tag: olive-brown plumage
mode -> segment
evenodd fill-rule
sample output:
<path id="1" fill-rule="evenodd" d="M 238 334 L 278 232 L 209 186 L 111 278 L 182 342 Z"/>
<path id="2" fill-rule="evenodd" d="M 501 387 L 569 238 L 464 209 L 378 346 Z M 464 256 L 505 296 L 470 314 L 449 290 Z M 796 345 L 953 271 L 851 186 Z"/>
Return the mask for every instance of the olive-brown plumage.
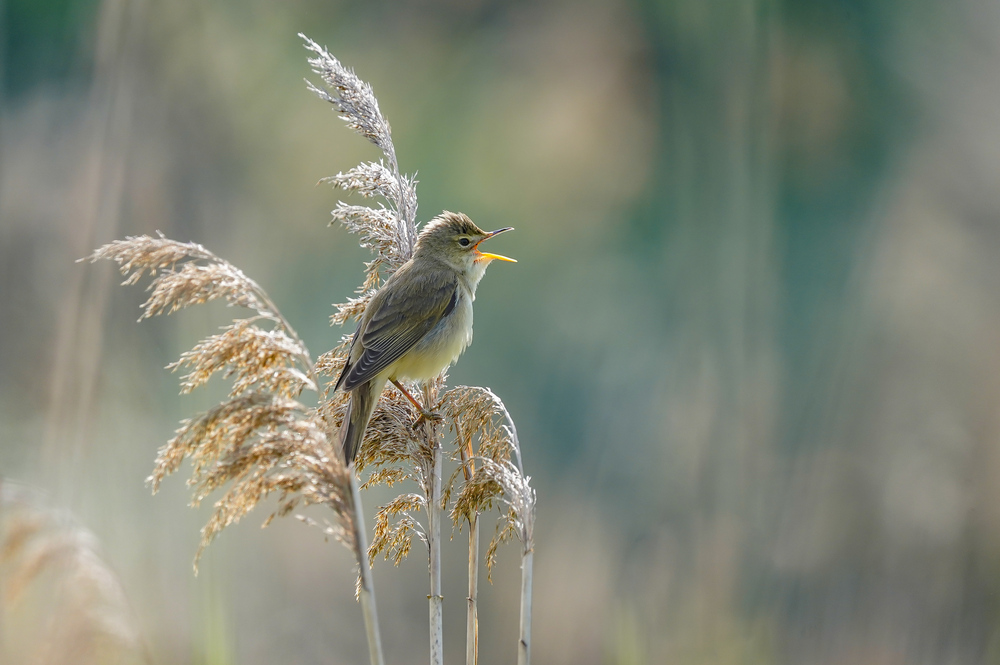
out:
<path id="1" fill-rule="evenodd" d="M 505 228 L 485 233 L 466 215 L 446 211 L 426 225 L 419 235 L 413 257 L 401 266 L 386 282 L 367 305 L 351 343 L 347 360 L 335 387 L 351 393 L 347 420 L 342 428 L 341 441 L 346 463 L 353 461 L 376 403 L 387 381 L 410 380 L 421 381 L 433 378 L 456 360 L 472 341 L 473 303 L 477 286 L 491 260 L 514 261 L 506 257 L 480 252 L 477 247 L 484 240 L 511 229 Z M 419 407 L 405 389 L 404 394 Z"/>

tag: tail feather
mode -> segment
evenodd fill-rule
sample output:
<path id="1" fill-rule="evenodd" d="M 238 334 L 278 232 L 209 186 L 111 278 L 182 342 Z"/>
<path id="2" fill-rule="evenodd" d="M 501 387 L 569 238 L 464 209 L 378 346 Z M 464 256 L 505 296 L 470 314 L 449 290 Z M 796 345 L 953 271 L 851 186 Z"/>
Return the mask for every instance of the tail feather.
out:
<path id="1" fill-rule="evenodd" d="M 342 428 L 341 443 L 346 465 L 350 465 L 354 459 L 363 440 L 364 434 L 385 381 L 372 380 L 358 386 L 352 391 L 348 408 L 348 415 Z"/>

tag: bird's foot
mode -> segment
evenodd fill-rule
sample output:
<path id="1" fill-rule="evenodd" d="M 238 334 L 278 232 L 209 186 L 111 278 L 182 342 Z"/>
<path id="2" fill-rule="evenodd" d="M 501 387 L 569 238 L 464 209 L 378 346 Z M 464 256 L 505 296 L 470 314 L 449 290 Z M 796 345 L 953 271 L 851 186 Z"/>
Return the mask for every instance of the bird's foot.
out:
<path id="1" fill-rule="evenodd" d="M 428 421 L 434 423 L 440 423 L 444 420 L 443 416 L 439 413 L 427 410 L 428 409 L 420 408 L 420 414 L 412 425 L 413 429 L 417 429 L 423 422 Z"/>

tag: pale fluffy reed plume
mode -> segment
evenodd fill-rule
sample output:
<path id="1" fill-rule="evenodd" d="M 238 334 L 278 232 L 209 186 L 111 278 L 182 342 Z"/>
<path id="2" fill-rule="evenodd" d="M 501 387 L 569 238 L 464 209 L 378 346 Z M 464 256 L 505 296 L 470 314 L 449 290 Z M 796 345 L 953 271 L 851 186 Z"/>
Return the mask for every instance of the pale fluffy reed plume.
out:
<path id="1" fill-rule="evenodd" d="M 128 604 L 120 580 L 105 561 L 96 537 L 67 513 L 50 507 L 40 493 L 21 484 L 0 480 L 0 628 L 0 662 L 36 662 L 57 665 L 126 665 L 151 662 L 137 630 L 134 614 Z M 22 617 L 34 614 L 40 617 L 36 631 L 23 629 Z"/>
<path id="2" fill-rule="evenodd" d="M 417 237 L 416 220 L 417 203 L 415 178 L 400 173 L 389 124 L 382 115 L 372 88 L 317 43 L 300 33 L 307 49 L 316 55 L 308 60 L 314 72 L 320 76 L 329 90 L 317 87 L 307 80 L 307 87 L 319 97 L 330 104 L 348 126 L 377 146 L 383 153 L 385 161 L 363 163 L 349 170 L 320 180 L 343 190 L 369 198 L 379 197 L 383 200 L 376 208 L 338 203 L 332 214 L 331 225 L 339 222 L 350 231 L 360 236 L 360 245 L 373 251 L 375 258 L 366 264 L 366 279 L 360 290 L 361 297 L 339 306 L 333 322 L 341 324 L 361 313 L 381 280 L 382 270 L 394 271 L 412 256 Z"/>
<path id="3" fill-rule="evenodd" d="M 355 462 L 358 473 L 370 468 L 370 475 L 362 487 L 412 482 L 417 491 L 403 493 L 377 511 L 374 537 L 369 552 L 372 563 L 379 554 L 398 565 L 411 551 L 414 536 L 427 546 L 430 583 L 429 610 L 431 665 L 439 665 L 443 659 L 441 572 L 442 525 L 448 500 L 454 491 L 456 502 L 449 517 L 459 524 L 467 520 L 470 526 L 467 663 L 477 662 L 478 628 L 477 610 L 478 568 L 478 514 L 503 505 L 500 526 L 486 554 L 491 571 L 498 545 L 516 534 L 523 542 L 522 629 L 518 662 L 527 663 L 530 641 L 531 554 L 533 550 L 534 493 L 524 476 L 514 424 L 501 400 L 488 389 L 460 387 L 444 393 L 446 378 L 444 374 L 420 387 L 424 404 L 443 413 L 445 422 L 426 421 L 415 429 L 416 411 L 396 390 L 384 392 L 373 414 Z M 386 161 L 365 163 L 322 181 L 367 198 L 380 197 L 382 201 L 377 208 L 339 203 L 332 213 L 333 219 L 361 237 L 361 244 L 374 252 L 375 258 L 366 265 L 366 279 L 358 290 L 359 296 L 340 305 L 331 322 L 340 325 L 360 316 L 381 281 L 383 270 L 393 271 L 412 255 L 417 235 L 415 178 L 400 174 L 388 122 L 382 116 L 371 87 L 316 43 L 300 34 L 314 56 L 309 62 L 330 91 L 308 84 L 310 89 L 333 107 L 348 125 L 381 149 Z M 338 348 L 322 357 L 317 365 L 321 373 L 335 378 L 343 366 L 349 336 Z M 457 467 L 445 487 L 443 441 L 445 428 L 455 432 Z M 333 400 L 320 408 L 326 419 L 339 425 L 343 417 L 343 400 Z M 473 452 L 472 437 L 478 440 L 478 452 Z M 464 478 L 454 490 L 459 473 Z M 513 451 L 518 464 L 510 462 Z"/>

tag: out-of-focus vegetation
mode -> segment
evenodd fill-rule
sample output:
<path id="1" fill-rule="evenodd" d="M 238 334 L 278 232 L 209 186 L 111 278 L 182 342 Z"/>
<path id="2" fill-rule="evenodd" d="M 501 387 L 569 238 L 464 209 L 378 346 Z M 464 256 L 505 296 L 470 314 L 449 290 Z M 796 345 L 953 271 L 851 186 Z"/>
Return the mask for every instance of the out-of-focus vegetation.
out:
<path id="1" fill-rule="evenodd" d="M 1000 141 L 1000 12 L 995 3 L 868 0 L 762 1 L 325 2 L 94 0 L 3 0 L 0 17 L 0 474 L 37 485 L 95 534 L 127 597 L 143 640 L 156 663 L 362 662 L 366 640 L 351 595 L 348 555 L 292 522 L 259 534 L 253 520 L 222 536 L 193 578 L 190 567 L 204 513 L 183 508 L 183 484 L 169 481 L 154 499 L 142 482 L 178 417 L 214 404 L 217 394 L 180 397 L 165 366 L 210 328 L 233 318 L 223 306 L 135 326 L 142 293 L 113 289 L 116 274 L 72 262 L 109 239 L 156 231 L 205 244 L 261 282 L 314 351 L 329 349 L 340 339 L 327 318 L 356 285 L 366 256 L 342 230 L 325 228 L 337 194 L 314 183 L 375 154 L 305 90 L 306 55 L 295 33 L 306 31 L 370 81 L 390 122 L 403 170 L 418 171 L 422 221 L 445 209 L 465 211 L 483 227 L 516 226 L 500 248 L 521 262 L 483 281 L 477 306 L 476 341 L 451 373 L 452 383 L 489 384 L 513 412 L 538 494 L 534 653 L 539 663 L 983 663 L 1000 658 L 1000 354 Z M 426 639 L 424 571 L 418 557 L 399 570 L 375 566 L 388 662 L 409 662 L 409 647 Z M 517 597 L 502 584 L 480 591 L 482 662 L 512 661 Z M 460 575 L 445 592 L 445 633 L 462 635 L 465 591 Z M 457 538 L 443 564 L 464 567 L 464 544 Z M 507 552 L 494 576 L 516 575 L 517 556 Z"/>

